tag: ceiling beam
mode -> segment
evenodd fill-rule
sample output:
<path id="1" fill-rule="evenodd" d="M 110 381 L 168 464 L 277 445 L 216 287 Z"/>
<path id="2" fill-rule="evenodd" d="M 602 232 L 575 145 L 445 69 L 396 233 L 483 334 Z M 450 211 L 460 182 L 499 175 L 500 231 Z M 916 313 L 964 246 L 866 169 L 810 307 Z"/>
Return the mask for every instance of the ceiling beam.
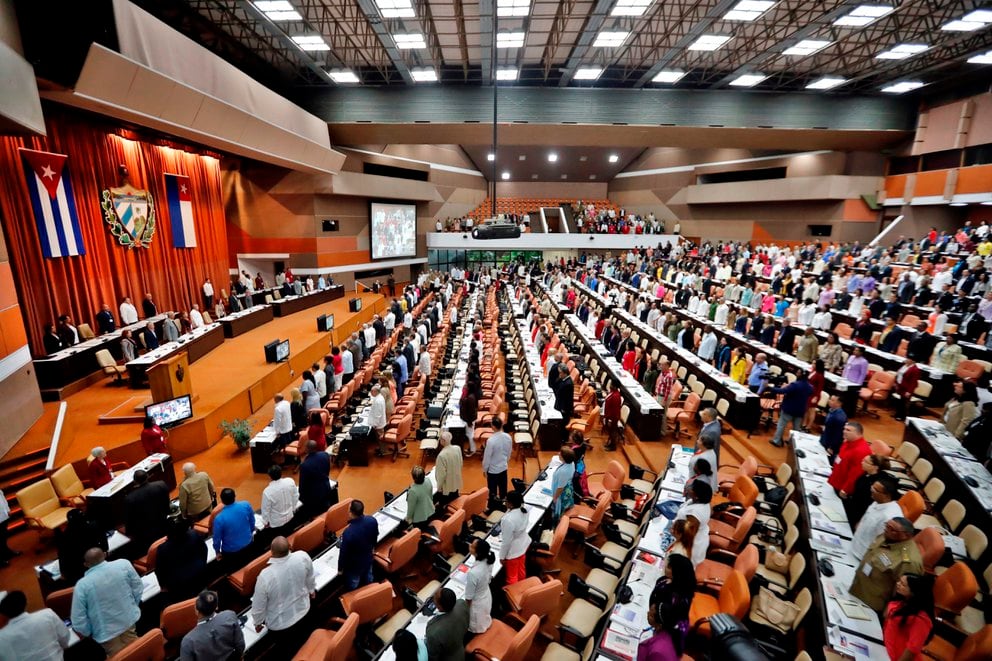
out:
<path id="1" fill-rule="evenodd" d="M 572 14 L 577 0 L 559 0 L 557 8 L 541 59 L 544 80 L 546 83 L 554 64 L 554 60 L 562 40 L 563 34 L 569 18 Z"/>
<path id="2" fill-rule="evenodd" d="M 567 86 L 584 59 L 596 37 L 609 15 L 610 9 L 616 0 L 597 0 L 585 23 L 564 67 L 559 83 L 560 88 Z"/>
<path id="3" fill-rule="evenodd" d="M 396 46 L 391 34 L 386 29 L 374 0 L 356 0 L 359 9 L 364 13 L 370 27 L 377 37 L 382 47 L 385 51 L 393 66 L 406 84 L 413 86 L 414 82 L 409 68 L 404 60 L 401 52 Z"/>
<path id="4" fill-rule="evenodd" d="M 492 71 L 494 62 L 492 53 L 495 36 L 495 30 L 497 23 L 494 0 L 480 0 L 479 5 L 480 40 L 480 53 L 482 85 L 487 86 L 493 82 L 493 75 Z"/>
<path id="5" fill-rule="evenodd" d="M 306 67 L 314 73 L 324 82 L 331 84 L 335 84 L 325 69 L 306 53 L 302 51 L 282 29 L 275 24 L 262 12 L 257 9 L 251 2 L 244 1 L 240 3 L 247 13 L 256 20 L 256 24 L 279 41 L 289 49 L 298 51 L 300 58 Z M 329 55 L 333 61 L 333 66 L 341 66 L 341 62 L 333 52 Z"/>

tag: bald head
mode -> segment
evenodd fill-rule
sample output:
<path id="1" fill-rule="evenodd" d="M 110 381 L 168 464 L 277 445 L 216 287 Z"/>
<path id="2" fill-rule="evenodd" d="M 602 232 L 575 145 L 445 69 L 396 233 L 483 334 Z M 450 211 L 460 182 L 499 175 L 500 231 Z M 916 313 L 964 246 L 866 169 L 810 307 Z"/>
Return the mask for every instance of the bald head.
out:
<path id="1" fill-rule="evenodd" d="M 273 557 L 279 558 L 284 557 L 289 554 L 289 544 L 287 538 L 283 536 L 278 536 L 271 541 L 270 550 Z"/>
<path id="2" fill-rule="evenodd" d="M 196 467 L 194 463 L 190 462 L 186 462 L 183 466 L 182 470 L 186 477 L 190 477 L 196 473 Z"/>
<path id="3" fill-rule="evenodd" d="M 84 563 L 89 568 L 96 566 L 105 561 L 106 557 L 106 553 L 99 547 L 93 547 L 86 552 L 84 556 Z"/>

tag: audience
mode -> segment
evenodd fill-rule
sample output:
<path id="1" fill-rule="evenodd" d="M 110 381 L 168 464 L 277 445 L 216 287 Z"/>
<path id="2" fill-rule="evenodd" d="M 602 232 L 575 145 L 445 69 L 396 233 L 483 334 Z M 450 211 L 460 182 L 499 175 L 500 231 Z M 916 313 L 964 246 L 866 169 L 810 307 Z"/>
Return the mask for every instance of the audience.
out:
<path id="1" fill-rule="evenodd" d="M 187 461 L 182 467 L 184 478 L 179 486 L 178 493 L 180 512 L 187 519 L 197 521 L 209 515 L 216 502 L 216 492 L 213 482 L 207 473 L 197 471 L 195 464 Z"/>
<path id="2" fill-rule="evenodd" d="M 273 540 L 270 547 L 271 557 L 268 564 L 258 576 L 252 600 L 251 617 L 257 633 L 267 627 L 272 638 L 266 642 L 277 648 L 279 658 L 291 658 L 293 654 L 306 639 L 312 629 L 307 618 L 313 600 L 316 595 L 315 579 L 312 561 L 305 551 L 290 552 L 289 544 L 286 538 L 279 536 Z"/>
<path id="3" fill-rule="evenodd" d="M 378 524 L 372 516 L 365 515 L 363 502 L 357 499 L 352 501 L 349 510 L 349 523 L 341 536 L 340 542 L 339 571 L 343 575 L 346 592 L 373 582 L 372 572 L 373 554 L 378 538 Z"/>
<path id="4" fill-rule="evenodd" d="M 6 661 L 60 661 L 63 657 L 63 651 L 70 645 L 70 632 L 66 625 L 51 609 L 46 608 L 30 613 L 26 613 L 27 599 L 23 591 L 15 590 L 6 594 L 0 602 L 0 616 L 7 622 L 0 630 L 0 657 Z"/>
<path id="5" fill-rule="evenodd" d="M 469 630 L 469 614 L 466 602 L 462 599 L 458 599 L 450 588 L 442 588 L 434 593 L 434 603 L 438 614 L 427 623 L 425 637 L 429 661 L 465 661 L 465 637 Z"/>
<path id="6" fill-rule="evenodd" d="M 240 622 L 236 613 L 231 610 L 218 611 L 219 606 L 217 593 L 206 589 L 198 595 L 195 604 L 197 624 L 182 640 L 180 650 L 181 661 L 218 660 L 240 659 L 246 647 Z"/>
<path id="7" fill-rule="evenodd" d="M 135 626 L 141 615 L 140 608 L 143 586 L 141 579 L 129 561 L 122 559 L 108 561 L 102 548 L 93 548 L 88 550 L 85 556 L 86 574 L 75 584 L 72 598 L 71 619 L 73 629 L 82 637 L 91 638 L 102 647 L 107 656 L 111 657 L 137 639 Z"/>

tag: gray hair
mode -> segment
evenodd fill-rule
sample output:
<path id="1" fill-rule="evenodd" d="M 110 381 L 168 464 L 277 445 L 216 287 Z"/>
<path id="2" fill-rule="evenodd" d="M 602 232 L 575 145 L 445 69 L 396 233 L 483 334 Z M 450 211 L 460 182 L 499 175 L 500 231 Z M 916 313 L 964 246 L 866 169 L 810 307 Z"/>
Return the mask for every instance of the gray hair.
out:
<path id="1" fill-rule="evenodd" d="M 192 476 L 196 471 L 196 465 L 192 462 L 187 462 L 182 466 L 183 473 L 187 476 Z"/>
<path id="2" fill-rule="evenodd" d="M 447 431 L 443 431 L 440 436 L 439 441 L 441 446 L 449 446 L 453 438 L 451 432 Z"/>
<path id="3" fill-rule="evenodd" d="M 101 446 L 96 446 L 91 451 L 91 455 L 96 458 L 98 458 L 106 453 L 105 449 Z"/>

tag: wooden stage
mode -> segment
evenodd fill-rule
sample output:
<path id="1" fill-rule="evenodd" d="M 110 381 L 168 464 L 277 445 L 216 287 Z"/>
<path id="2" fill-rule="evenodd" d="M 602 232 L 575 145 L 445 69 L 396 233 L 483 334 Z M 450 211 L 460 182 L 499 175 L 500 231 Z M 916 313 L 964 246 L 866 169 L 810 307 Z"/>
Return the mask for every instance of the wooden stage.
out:
<path id="1" fill-rule="evenodd" d="M 280 317 L 238 337 L 229 340 L 189 367 L 194 391 L 198 398 L 194 404 L 194 419 L 170 431 L 169 446 L 177 466 L 186 458 L 210 448 L 223 437 L 218 424 L 223 420 L 240 417 L 251 417 L 257 430 L 269 422 L 272 408 L 264 409 L 276 392 L 286 392 L 299 384 L 302 371 L 329 353 L 331 341 L 337 343 L 385 308 L 385 296 L 370 293 L 348 294 L 343 298 L 284 317 Z M 84 459 L 95 445 L 106 447 L 115 460 L 113 449 L 129 445 L 138 440 L 141 423 L 100 425 L 98 418 L 137 396 L 151 397 L 148 388 L 136 390 L 116 385 L 108 378 L 66 398 L 67 412 L 56 460 L 55 466 Z M 43 415 L 4 457 L 9 459 L 50 445 L 59 403 L 46 403 Z M 263 346 L 272 340 L 289 338 L 291 348 L 290 361 L 279 364 L 265 364 Z M 337 325 L 332 333 L 317 332 L 316 316 L 333 313 Z M 362 310 L 356 313 L 348 312 L 348 299 L 354 296 L 362 297 Z"/>

